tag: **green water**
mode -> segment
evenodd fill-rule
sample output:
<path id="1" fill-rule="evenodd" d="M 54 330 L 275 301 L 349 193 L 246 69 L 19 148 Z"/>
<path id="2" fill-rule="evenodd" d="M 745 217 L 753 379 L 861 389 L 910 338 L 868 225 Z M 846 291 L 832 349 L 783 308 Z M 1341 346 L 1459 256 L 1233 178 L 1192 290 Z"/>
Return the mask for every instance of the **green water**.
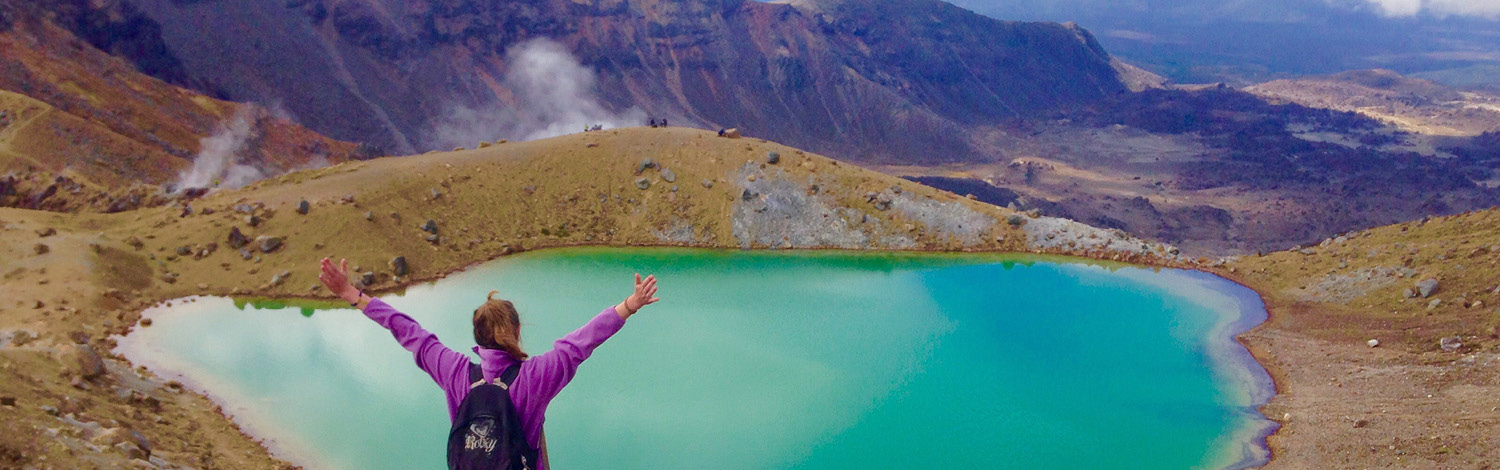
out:
<path id="1" fill-rule="evenodd" d="M 560 469 L 967 468 L 1225 468 L 1262 462 L 1269 421 L 1253 410 L 1271 395 L 1269 377 L 1231 337 L 1265 319 L 1254 293 L 1221 279 L 1195 272 L 1095 266 L 1063 261 L 999 256 L 571 249 L 511 256 L 386 299 L 461 351 L 473 346 L 469 316 L 490 289 L 501 291 L 523 314 L 523 344 L 533 355 L 629 293 L 632 272 L 656 273 L 663 301 L 644 310 L 598 350 L 549 409 L 546 427 L 553 466 Z M 196 298 L 149 310 L 155 324 L 121 340 L 121 351 L 134 360 L 207 391 L 278 454 L 314 468 L 387 469 L 443 468 L 447 420 L 441 392 L 386 331 L 353 310 L 319 310 L 308 318 L 297 309 L 238 308 L 230 298 Z"/>

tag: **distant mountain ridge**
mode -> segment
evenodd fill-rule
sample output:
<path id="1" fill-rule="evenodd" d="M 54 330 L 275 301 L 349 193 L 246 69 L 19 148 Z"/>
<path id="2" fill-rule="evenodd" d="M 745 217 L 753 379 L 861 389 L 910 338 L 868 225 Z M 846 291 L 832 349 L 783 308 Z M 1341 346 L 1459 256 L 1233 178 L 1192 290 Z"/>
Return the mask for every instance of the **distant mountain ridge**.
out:
<path id="1" fill-rule="evenodd" d="M 506 49 L 532 38 L 549 38 L 565 45 L 584 65 L 597 71 L 600 99 L 615 110 L 636 106 L 647 114 L 703 127 L 740 127 L 752 135 L 854 160 L 930 162 L 961 160 L 978 152 L 964 131 L 965 125 L 994 123 L 1089 104 L 1125 90 L 1106 53 L 1088 32 L 1071 24 L 1002 22 L 939 1 L 807 0 L 779 4 L 737 0 L 599 0 L 595 1 L 533 0 L 496 3 L 473 0 L 271 0 L 241 1 L 125 0 L 155 20 L 172 55 L 180 60 L 191 82 L 235 100 L 282 104 L 305 125 L 337 138 L 376 143 L 395 153 L 437 148 L 433 130 L 455 108 L 501 112 L 516 102 L 503 82 Z"/>

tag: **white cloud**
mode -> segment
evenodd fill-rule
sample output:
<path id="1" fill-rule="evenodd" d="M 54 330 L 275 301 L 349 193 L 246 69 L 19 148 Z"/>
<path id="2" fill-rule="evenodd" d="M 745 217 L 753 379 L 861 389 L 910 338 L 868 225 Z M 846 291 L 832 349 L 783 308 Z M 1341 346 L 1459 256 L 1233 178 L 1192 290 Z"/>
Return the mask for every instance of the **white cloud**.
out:
<path id="1" fill-rule="evenodd" d="M 1500 19 L 1500 0 L 1366 0 L 1378 9 L 1386 17 L 1408 17 L 1424 13 L 1439 17 L 1454 16 L 1476 16 L 1494 19 Z"/>

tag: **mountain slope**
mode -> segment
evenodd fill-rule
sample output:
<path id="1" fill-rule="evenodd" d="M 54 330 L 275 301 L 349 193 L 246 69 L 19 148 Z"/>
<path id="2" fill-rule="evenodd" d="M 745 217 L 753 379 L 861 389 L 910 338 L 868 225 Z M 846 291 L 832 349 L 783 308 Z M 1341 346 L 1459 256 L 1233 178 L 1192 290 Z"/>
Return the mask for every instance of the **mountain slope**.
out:
<path id="1" fill-rule="evenodd" d="M 315 162 L 347 160 L 354 155 L 356 145 L 329 139 L 279 117 L 264 108 L 217 100 L 140 73 L 133 64 L 107 54 L 65 27 L 70 26 L 86 33 L 106 29 L 130 39 L 99 45 L 129 51 L 155 51 L 159 54 L 165 46 L 151 47 L 149 28 L 129 27 L 148 20 L 129 17 L 129 11 L 100 11 L 86 3 L 67 0 L 28 2 L 0 0 L 0 151 L 0 170 L 24 180 L 53 180 L 55 175 L 69 179 L 69 186 L 87 193 L 108 192 L 136 184 L 165 185 L 175 182 L 204 147 L 204 138 L 226 133 L 236 119 L 245 120 L 235 153 L 225 156 L 230 163 L 240 163 L 273 174 Z M 108 198 L 95 198 L 90 202 L 71 201 L 47 208 L 64 209 L 88 207 L 104 211 Z M 172 76 L 181 70 L 160 65 L 151 70 Z M 1 200 L 15 194 L 0 194 Z"/>
<path id="2" fill-rule="evenodd" d="M 962 126 L 995 122 L 1088 103 L 1124 90 L 1107 56 L 1088 33 L 1072 25 L 996 21 L 938 1 L 801 1 L 790 4 L 735 0 L 573 2 L 561 0 L 492 3 L 477 1 L 315 0 L 236 2 L 180 2 L 169 0 L 130 0 L 160 24 L 164 40 L 192 77 L 233 99 L 283 104 L 313 128 L 342 139 L 378 143 L 395 152 L 467 145 L 442 138 L 440 130 L 459 111 L 477 111 L 484 115 L 528 113 L 505 78 L 513 67 L 505 51 L 532 38 L 549 38 L 561 44 L 596 74 L 601 103 L 616 112 L 635 106 L 646 115 L 670 117 L 674 122 L 709 128 L 738 127 L 755 136 L 856 160 L 953 161 L 976 154 Z M 497 131 L 470 139 L 522 138 Z"/>

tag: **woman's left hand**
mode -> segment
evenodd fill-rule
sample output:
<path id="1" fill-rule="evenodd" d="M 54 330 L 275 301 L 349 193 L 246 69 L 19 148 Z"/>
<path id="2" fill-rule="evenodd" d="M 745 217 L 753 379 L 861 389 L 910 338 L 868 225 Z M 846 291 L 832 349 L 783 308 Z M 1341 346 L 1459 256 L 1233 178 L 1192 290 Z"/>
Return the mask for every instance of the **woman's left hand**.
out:
<path id="1" fill-rule="evenodd" d="M 339 265 L 335 266 L 328 257 L 321 260 L 319 279 L 326 288 L 345 301 L 354 304 L 360 300 L 360 291 L 348 282 L 347 259 L 341 259 Z"/>

